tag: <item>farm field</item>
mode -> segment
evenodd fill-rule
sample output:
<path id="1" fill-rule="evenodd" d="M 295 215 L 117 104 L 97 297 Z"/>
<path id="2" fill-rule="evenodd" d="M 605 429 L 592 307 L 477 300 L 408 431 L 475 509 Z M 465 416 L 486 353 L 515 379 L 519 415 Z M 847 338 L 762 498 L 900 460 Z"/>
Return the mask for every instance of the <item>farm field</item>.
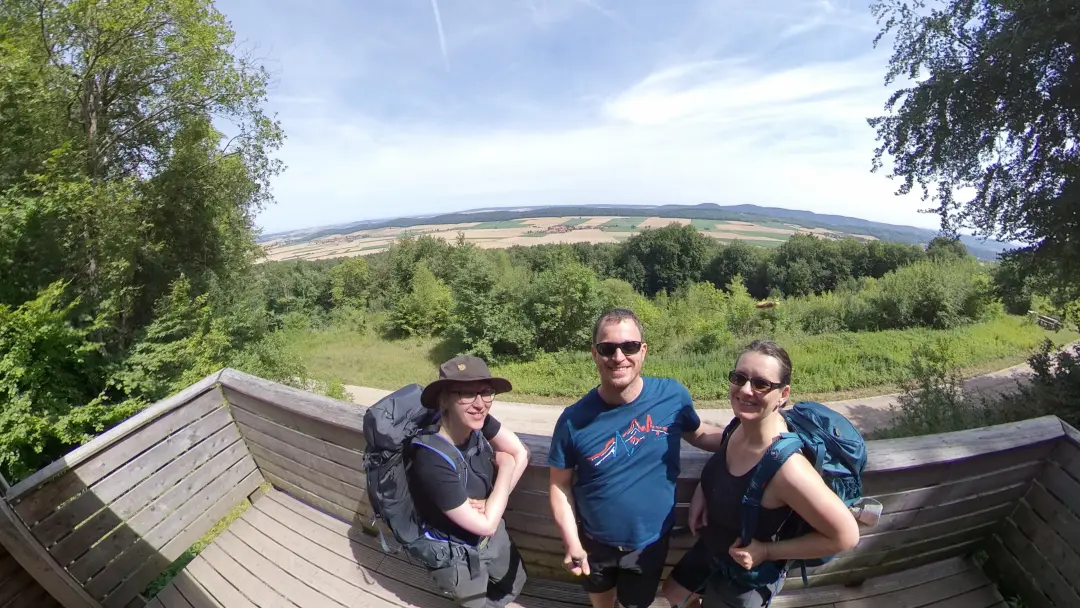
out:
<path id="1" fill-rule="evenodd" d="M 739 240 L 759 246 L 778 246 L 794 234 L 813 234 L 827 238 L 850 236 L 863 240 L 876 240 L 870 235 L 842 234 L 820 228 L 811 228 L 779 222 L 756 223 L 736 221 L 692 220 L 683 218 L 606 216 L 566 216 L 529 218 L 504 221 L 420 225 L 403 228 L 381 228 L 316 238 L 309 241 L 294 243 L 271 242 L 264 245 L 267 261 L 299 260 L 317 260 L 361 256 L 384 251 L 399 237 L 429 235 L 451 242 L 455 241 L 459 234 L 467 241 L 483 248 L 493 249 L 544 244 L 589 242 L 596 243 L 619 243 L 646 229 L 656 229 L 671 224 L 692 225 L 704 234 L 723 243 Z"/>

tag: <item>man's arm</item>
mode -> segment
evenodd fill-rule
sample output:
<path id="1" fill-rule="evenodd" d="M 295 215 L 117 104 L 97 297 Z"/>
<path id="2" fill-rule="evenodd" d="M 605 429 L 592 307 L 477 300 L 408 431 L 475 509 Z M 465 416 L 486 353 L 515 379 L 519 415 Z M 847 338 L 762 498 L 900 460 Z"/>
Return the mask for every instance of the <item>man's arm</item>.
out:
<path id="1" fill-rule="evenodd" d="M 693 446 L 705 451 L 714 452 L 718 450 L 721 446 L 724 428 L 713 425 L 702 421 L 695 430 L 683 433 L 683 439 Z"/>
<path id="2" fill-rule="evenodd" d="M 549 470 L 549 495 L 552 513 L 565 545 L 570 552 L 576 554 L 583 553 L 578 533 L 572 498 L 572 485 L 573 469 L 560 469 L 552 467 Z"/>

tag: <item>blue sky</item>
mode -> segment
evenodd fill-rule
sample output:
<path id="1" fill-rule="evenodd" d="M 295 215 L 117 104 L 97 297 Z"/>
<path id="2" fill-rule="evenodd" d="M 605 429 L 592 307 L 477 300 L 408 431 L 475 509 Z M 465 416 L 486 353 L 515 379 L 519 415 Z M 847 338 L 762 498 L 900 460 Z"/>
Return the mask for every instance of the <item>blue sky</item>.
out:
<path id="1" fill-rule="evenodd" d="M 256 224 L 270 232 L 363 219 L 444 212 L 488 206 L 609 203 L 754 204 L 803 209 L 936 229 L 937 217 L 916 212 L 927 205 L 915 196 L 895 197 L 897 182 L 870 170 L 875 138 L 865 118 L 881 114 L 890 90 L 883 85 L 890 44 L 871 45 L 878 28 L 865 1 L 781 0 L 758 3 L 733 0 L 220 0 L 216 4 L 237 33 L 238 41 L 263 58 L 274 79 L 268 109 L 280 119 L 288 139 L 278 154 L 288 168 L 274 180 L 275 203 L 261 213 Z"/>

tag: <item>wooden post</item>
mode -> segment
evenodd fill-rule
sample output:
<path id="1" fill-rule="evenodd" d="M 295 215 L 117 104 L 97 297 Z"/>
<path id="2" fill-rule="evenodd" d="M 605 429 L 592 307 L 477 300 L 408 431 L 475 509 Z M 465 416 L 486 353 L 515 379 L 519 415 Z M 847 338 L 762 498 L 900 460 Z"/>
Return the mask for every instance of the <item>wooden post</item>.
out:
<path id="1" fill-rule="evenodd" d="M 101 608 L 100 604 L 93 599 L 66 570 L 62 568 L 33 536 L 27 527 L 12 509 L 5 499 L 0 499 L 0 542 L 24 569 L 57 601 L 66 608 Z"/>

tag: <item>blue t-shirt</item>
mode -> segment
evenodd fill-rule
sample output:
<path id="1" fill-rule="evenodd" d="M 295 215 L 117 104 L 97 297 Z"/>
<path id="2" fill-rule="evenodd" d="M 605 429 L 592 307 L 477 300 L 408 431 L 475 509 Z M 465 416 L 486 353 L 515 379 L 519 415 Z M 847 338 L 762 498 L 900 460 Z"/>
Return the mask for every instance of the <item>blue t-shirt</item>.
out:
<path id="1" fill-rule="evenodd" d="M 585 533 L 603 544 L 636 550 L 645 547 L 669 532 L 674 523 L 676 482 L 680 471 L 680 444 L 682 433 L 696 430 L 700 424 L 688 390 L 676 380 L 643 377 L 644 385 L 638 397 L 630 403 L 614 406 L 606 404 L 595 388 L 561 414 L 554 430 L 549 451 L 549 466 L 562 469 L 578 469 L 573 491 L 576 509 Z"/>

